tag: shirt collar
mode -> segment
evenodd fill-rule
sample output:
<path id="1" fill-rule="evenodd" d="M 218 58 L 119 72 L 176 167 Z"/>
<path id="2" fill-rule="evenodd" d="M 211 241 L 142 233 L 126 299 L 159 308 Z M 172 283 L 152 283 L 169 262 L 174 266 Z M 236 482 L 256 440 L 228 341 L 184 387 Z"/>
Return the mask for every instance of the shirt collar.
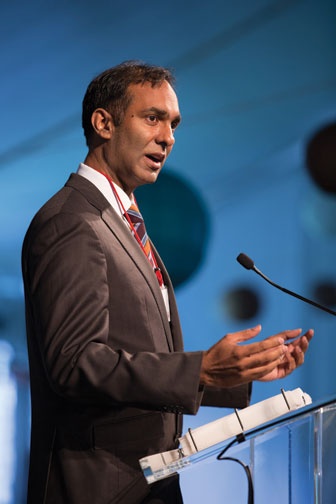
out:
<path id="1" fill-rule="evenodd" d="M 114 194 L 110 184 L 106 177 L 101 173 L 94 169 L 81 162 L 76 173 L 85 178 L 95 185 L 97 188 L 104 196 L 109 202 L 115 211 L 122 216 L 123 212 Z M 124 191 L 116 184 L 114 184 L 115 189 L 126 211 L 128 210 L 132 203 L 132 201 Z"/>

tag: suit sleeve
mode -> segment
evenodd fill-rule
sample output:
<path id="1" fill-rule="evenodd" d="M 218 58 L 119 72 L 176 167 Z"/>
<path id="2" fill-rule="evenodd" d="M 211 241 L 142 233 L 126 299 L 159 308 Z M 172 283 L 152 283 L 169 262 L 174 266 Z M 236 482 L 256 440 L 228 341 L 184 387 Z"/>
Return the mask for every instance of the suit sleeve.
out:
<path id="1" fill-rule="evenodd" d="M 252 383 L 249 384 L 225 389 L 205 387 L 202 399 L 202 406 L 212 406 L 230 408 L 244 408 L 249 405 L 252 391 Z"/>
<path id="2" fill-rule="evenodd" d="M 109 298 L 110 285 L 107 280 L 108 263 L 98 237 L 88 222 L 80 216 L 69 213 L 68 215 L 58 215 L 28 231 L 23 250 L 23 271 L 25 287 L 28 337 L 36 340 L 40 359 L 50 385 L 56 394 L 85 404 L 118 406 L 125 405 L 182 413 L 195 414 L 199 408 L 201 397 L 198 386 L 202 352 L 157 352 L 152 350 L 131 352 L 118 345 L 114 346 L 110 338 L 111 314 L 113 307 Z M 137 341 L 139 334 L 128 335 L 129 340 Z M 117 311 L 113 316 L 118 317 Z"/>

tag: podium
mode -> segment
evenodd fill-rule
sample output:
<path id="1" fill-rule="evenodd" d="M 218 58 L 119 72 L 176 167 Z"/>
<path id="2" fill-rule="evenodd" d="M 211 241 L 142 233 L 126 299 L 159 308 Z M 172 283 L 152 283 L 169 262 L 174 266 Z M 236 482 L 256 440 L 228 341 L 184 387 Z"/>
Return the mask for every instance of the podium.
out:
<path id="1" fill-rule="evenodd" d="M 253 481 L 254 503 L 259 504 L 336 504 L 336 398 L 322 404 L 313 406 L 279 422 L 275 422 L 261 430 L 248 435 L 246 441 L 227 451 L 225 455 L 241 460 L 250 467 Z M 242 503 L 247 503 L 247 480 L 241 469 L 239 477 L 235 484 L 239 486 L 241 496 L 231 492 L 235 496 L 234 500 L 227 502 Z M 233 469 L 228 466 L 234 462 L 224 461 L 217 461 L 215 456 L 215 464 L 223 464 L 222 471 L 221 485 L 226 481 L 229 486 L 231 479 L 230 473 Z M 224 498 L 217 502 L 226 502 Z"/>
<path id="2" fill-rule="evenodd" d="M 194 454 L 178 470 L 181 476 L 182 488 L 186 504 L 200 502 L 243 504 L 251 502 L 258 504 L 336 504 L 336 397 L 320 403 L 311 405 L 246 433 L 243 441 L 232 444 L 233 439 Z M 251 474 L 253 486 L 253 499 L 248 491 L 248 479 L 243 464 Z M 223 456 L 235 460 L 218 460 L 218 455 L 231 444 Z"/>

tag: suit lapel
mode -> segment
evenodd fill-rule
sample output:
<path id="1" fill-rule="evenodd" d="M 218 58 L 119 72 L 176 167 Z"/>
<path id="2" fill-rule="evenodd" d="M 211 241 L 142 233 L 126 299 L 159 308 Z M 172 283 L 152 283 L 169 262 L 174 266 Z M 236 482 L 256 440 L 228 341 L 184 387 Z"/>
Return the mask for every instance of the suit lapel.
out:
<path id="1" fill-rule="evenodd" d="M 167 286 L 169 298 L 171 319 L 170 322 L 170 332 L 172 336 L 173 340 L 173 346 L 175 351 L 183 351 L 183 338 L 182 333 L 176 300 L 173 286 L 170 277 L 162 260 L 158 252 L 151 241 L 151 245 L 154 253 L 157 260 L 158 265 L 161 270 L 164 280 L 166 286 Z"/>
<path id="2" fill-rule="evenodd" d="M 165 330 L 167 340 L 170 350 L 173 351 L 174 347 L 171 335 L 171 332 L 163 299 L 157 279 L 149 262 L 138 244 L 130 232 L 111 206 L 102 212 L 102 218 L 110 230 L 115 236 L 123 247 L 125 251 L 136 265 L 140 272 L 142 273 L 144 280 L 150 288 L 160 313 Z"/>
<path id="3" fill-rule="evenodd" d="M 170 351 L 174 351 L 174 345 L 163 299 L 157 279 L 149 262 L 138 244 L 123 222 L 100 191 L 88 180 L 76 174 L 72 174 L 66 184 L 81 192 L 88 202 L 94 206 L 100 211 L 102 219 L 110 231 L 120 243 L 124 250 L 135 264 L 141 273 L 145 281 L 151 290 L 159 311 L 163 323 L 168 344 Z"/>

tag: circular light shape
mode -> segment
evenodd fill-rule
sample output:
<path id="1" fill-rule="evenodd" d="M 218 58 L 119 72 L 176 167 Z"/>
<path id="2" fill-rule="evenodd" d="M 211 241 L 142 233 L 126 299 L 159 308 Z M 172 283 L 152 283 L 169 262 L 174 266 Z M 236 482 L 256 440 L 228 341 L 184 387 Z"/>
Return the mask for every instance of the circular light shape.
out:
<path id="1" fill-rule="evenodd" d="M 308 142 L 306 152 L 306 166 L 309 173 L 316 185 L 326 192 L 336 194 L 336 123 L 332 123 L 324 127 L 314 134 Z"/>
<path id="2" fill-rule="evenodd" d="M 233 288 L 224 294 L 222 303 L 224 309 L 231 318 L 235 320 L 248 320 L 254 318 L 260 311 L 261 307 L 261 303 L 259 295 L 253 290 L 249 287 L 245 286 L 238 286 Z"/>
<path id="3" fill-rule="evenodd" d="M 319 303 L 327 307 L 331 308 L 336 306 L 336 283 L 331 281 L 320 281 L 315 284 L 313 288 L 313 295 L 315 300 Z"/>
<path id="4" fill-rule="evenodd" d="M 200 267 L 204 259 L 209 238 L 210 222 L 207 209 L 199 193 L 185 180 L 173 173 L 165 171 L 161 173 L 155 184 L 142 186 L 136 189 L 136 197 L 146 224 L 147 232 L 165 263 L 175 288 L 189 279 Z"/>

